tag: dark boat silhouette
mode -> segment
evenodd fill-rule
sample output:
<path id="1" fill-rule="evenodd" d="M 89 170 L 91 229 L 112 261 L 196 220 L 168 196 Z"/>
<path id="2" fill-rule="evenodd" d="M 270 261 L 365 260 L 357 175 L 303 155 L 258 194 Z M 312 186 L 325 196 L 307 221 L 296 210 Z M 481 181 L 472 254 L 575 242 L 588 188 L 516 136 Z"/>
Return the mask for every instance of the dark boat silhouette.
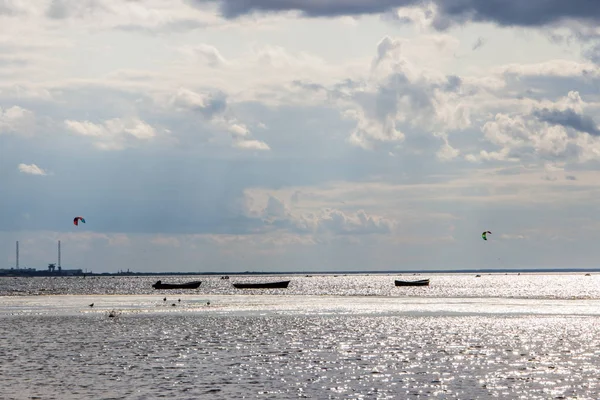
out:
<path id="1" fill-rule="evenodd" d="M 420 280 L 414 281 L 409 281 L 395 280 L 395 286 L 429 286 L 430 280 L 428 279 L 424 279 Z"/>
<path id="2" fill-rule="evenodd" d="M 287 288 L 290 281 L 289 280 L 287 281 L 272 282 L 264 283 L 235 283 L 232 285 L 236 288 L 241 289 L 251 289 L 274 288 Z"/>
<path id="3" fill-rule="evenodd" d="M 179 284 L 172 284 L 162 283 L 160 280 L 151 286 L 156 289 L 195 289 L 199 287 L 201 283 L 201 281 L 195 281 Z"/>

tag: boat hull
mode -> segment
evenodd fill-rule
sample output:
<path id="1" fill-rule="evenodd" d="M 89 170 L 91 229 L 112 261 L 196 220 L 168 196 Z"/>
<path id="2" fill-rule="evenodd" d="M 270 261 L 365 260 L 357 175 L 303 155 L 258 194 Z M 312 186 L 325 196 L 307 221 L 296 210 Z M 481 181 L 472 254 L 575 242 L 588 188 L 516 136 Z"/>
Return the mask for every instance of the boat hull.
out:
<path id="1" fill-rule="evenodd" d="M 239 289 L 258 289 L 281 288 L 287 288 L 290 281 L 282 281 L 280 282 L 258 283 L 234 283 L 233 286 Z"/>
<path id="2" fill-rule="evenodd" d="M 195 289 L 199 287 L 201 283 L 201 281 L 188 282 L 189 283 L 179 284 L 171 284 L 161 283 L 161 281 L 159 281 L 154 284 L 151 286 L 155 289 Z"/>
<path id="3" fill-rule="evenodd" d="M 430 279 L 422 279 L 424 280 L 412 281 L 407 281 L 395 280 L 395 286 L 429 286 L 430 281 L 428 280 Z"/>

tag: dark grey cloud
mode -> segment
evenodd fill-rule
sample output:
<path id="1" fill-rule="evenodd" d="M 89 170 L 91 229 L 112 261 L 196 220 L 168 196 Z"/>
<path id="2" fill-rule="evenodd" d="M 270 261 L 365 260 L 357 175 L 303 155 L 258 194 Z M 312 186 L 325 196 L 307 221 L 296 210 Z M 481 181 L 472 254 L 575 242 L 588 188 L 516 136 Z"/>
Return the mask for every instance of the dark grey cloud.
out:
<path id="1" fill-rule="evenodd" d="M 333 17 L 341 15 L 352 15 L 375 14 L 381 13 L 397 7 L 413 5 L 424 2 L 421 0 L 188 0 L 190 4 L 201 6 L 208 3 L 217 3 L 221 12 L 224 17 L 233 19 L 244 15 L 258 12 L 269 13 L 277 12 L 298 11 L 304 15 L 311 17 Z"/>
<path id="2" fill-rule="evenodd" d="M 600 3 L 596 0 L 530 0 L 526 1 L 520 0 L 188 0 L 191 4 L 199 6 L 209 3 L 216 3 L 225 18 L 234 18 L 258 12 L 278 12 L 297 11 L 308 17 L 334 17 L 344 15 L 378 14 L 400 7 L 431 4 L 436 4 L 440 12 L 434 24 L 439 29 L 443 29 L 453 23 L 460 23 L 469 21 L 492 22 L 504 26 L 540 26 L 560 22 L 566 19 L 574 19 L 593 23 L 600 21 Z"/>
<path id="3" fill-rule="evenodd" d="M 585 132 L 595 136 L 600 136 L 600 131 L 594 121 L 591 117 L 579 114 L 570 109 L 564 110 L 553 110 L 546 108 L 534 110 L 532 114 L 540 120 L 552 124 L 571 128 L 581 132 Z"/>
<path id="4" fill-rule="evenodd" d="M 443 16 L 450 18 L 458 22 L 472 21 L 496 23 L 503 26 L 540 26 L 560 22 L 566 19 L 574 19 L 591 22 L 600 21 L 600 4 L 595 0 L 576 0 L 572 1 L 556 0 L 530 0 L 526 1 L 520 0 L 434 0 Z"/>

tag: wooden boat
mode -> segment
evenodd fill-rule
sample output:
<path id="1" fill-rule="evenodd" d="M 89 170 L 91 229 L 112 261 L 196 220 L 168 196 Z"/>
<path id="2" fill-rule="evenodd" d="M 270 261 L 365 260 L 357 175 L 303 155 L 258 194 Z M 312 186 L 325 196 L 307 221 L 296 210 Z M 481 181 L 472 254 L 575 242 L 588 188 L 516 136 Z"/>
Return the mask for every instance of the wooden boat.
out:
<path id="1" fill-rule="evenodd" d="M 233 286 L 239 289 L 260 289 L 283 288 L 287 288 L 290 281 L 286 281 L 273 282 L 263 283 L 234 283 Z"/>
<path id="2" fill-rule="evenodd" d="M 160 280 L 151 286 L 155 289 L 195 289 L 199 287 L 201 283 L 201 281 L 195 281 L 179 284 L 170 284 L 162 283 Z"/>
<path id="3" fill-rule="evenodd" d="M 424 279 L 420 280 L 414 281 L 409 281 L 395 280 L 395 286 L 429 286 L 430 280 L 428 279 Z"/>

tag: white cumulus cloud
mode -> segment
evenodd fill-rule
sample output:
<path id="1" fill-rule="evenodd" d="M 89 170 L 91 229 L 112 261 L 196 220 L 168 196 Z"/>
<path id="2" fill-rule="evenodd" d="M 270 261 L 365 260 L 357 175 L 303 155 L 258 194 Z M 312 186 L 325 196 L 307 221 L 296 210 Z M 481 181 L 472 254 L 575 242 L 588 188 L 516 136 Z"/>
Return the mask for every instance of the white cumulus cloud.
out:
<path id="1" fill-rule="evenodd" d="M 107 150 L 120 150 L 134 145 L 138 142 L 151 140 L 157 136 L 155 129 L 147 123 L 136 118 L 128 119 L 115 118 L 99 123 L 95 123 L 88 121 L 66 120 L 64 122 L 68 130 L 78 135 L 92 137 L 94 141 L 94 145 L 100 149 Z"/>
<path id="2" fill-rule="evenodd" d="M 22 163 L 18 165 L 18 167 L 19 171 L 26 174 L 43 176 L 47 175 L 47 171 L 46 171 L 35 164 L 26 164 Z"/>

